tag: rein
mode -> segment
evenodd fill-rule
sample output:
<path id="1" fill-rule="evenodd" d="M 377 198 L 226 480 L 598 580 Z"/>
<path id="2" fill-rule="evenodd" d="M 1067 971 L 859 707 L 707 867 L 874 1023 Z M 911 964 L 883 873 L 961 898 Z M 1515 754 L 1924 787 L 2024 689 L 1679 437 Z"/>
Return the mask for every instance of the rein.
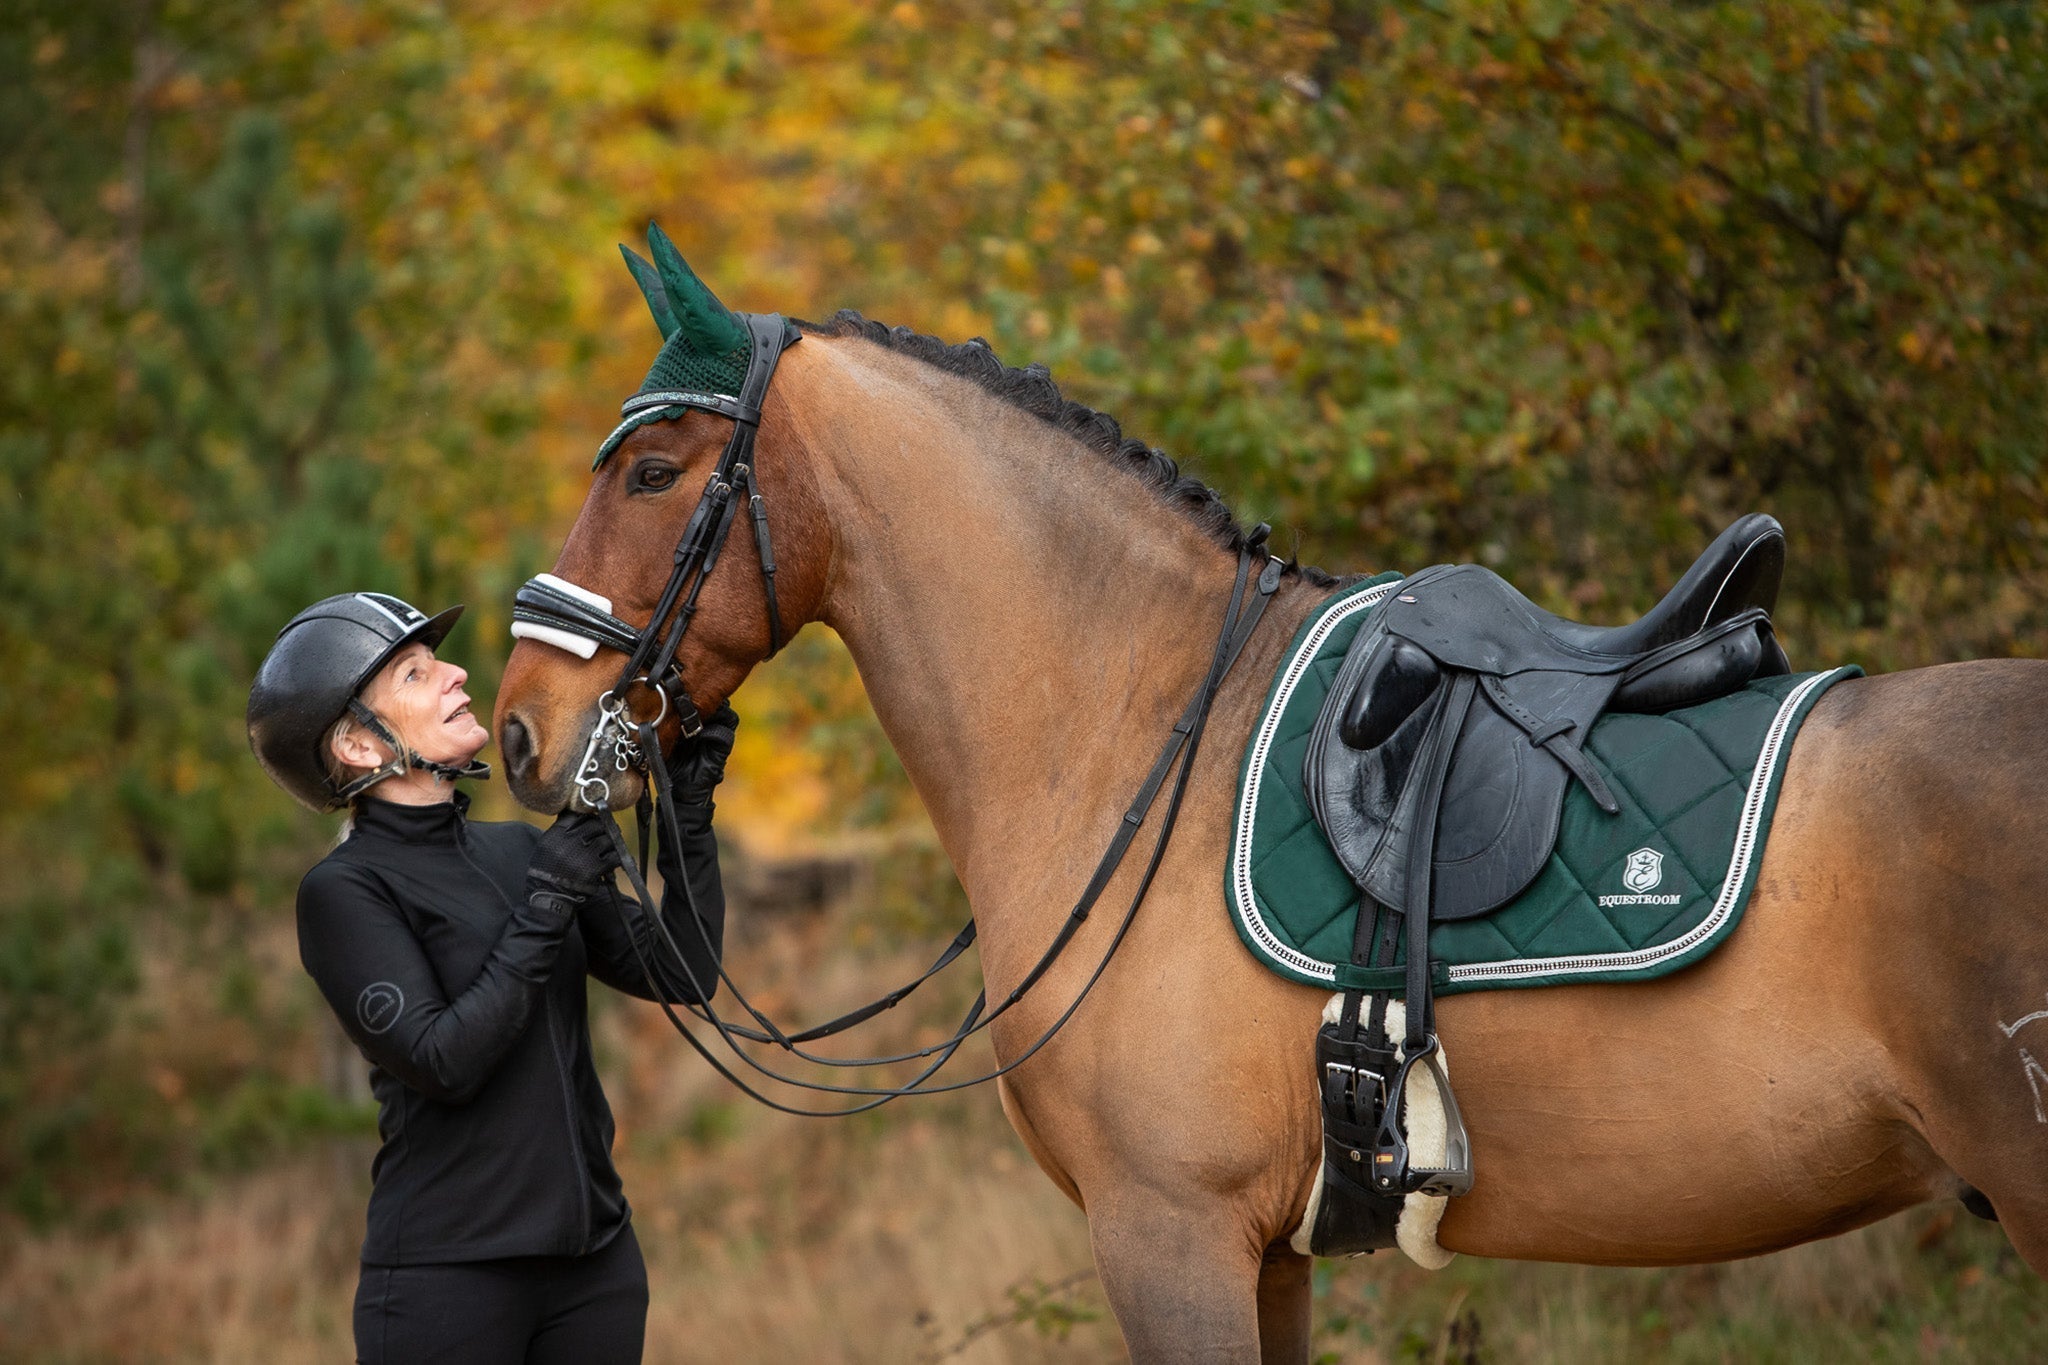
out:
<path id="1" fill-rule="evenodd" d="M 600 645 L 629 655 L 618 681 L 604 695 L 575 779 L 580 800 L 598 814 L 634 892 L 634 905 L 619 897 L 618 908 L 651 995 L 677 1033 L 719 1074 L 748 1096 L 781 1113 L 823 1117 L 864 1112 L 907 1094 L 957 1091 L 1000 1077 L 1033 1057 L 1079 1010 L 1120 946 L 1163 860 L 1215 697 L 1278 587 L 1283 563 L 1269 554 L 1254 581 L 1251 567 L 1262 556 L 1266 527 L 1258 527 L 1240 552 L 1234 584 L 1207 672 L 1164 745 L 1074 907 L 1041 957 L 992 1012 L 982 990 L 952 1035 L 940 1044 L 883 1057 L 835 1058 L 809 1053 L 799 1045 L 835 1035 L 895 1006 L 957 959 L 977 938 L 971 918 L 928 969 L 901 987 L 819 1026 L 786 1032 L 752 1004 L 727 972 L 685 875 L 678 879 L 696 931 L 717 967 L 715 981 L 701 982 L 667 925 L 645 880 L 650 836 L 658 819 L 664 844 L 682 849 L 672 790 L 656 732 L 673 705 L 687 738 L 701 731 L 702 721 L 674 662 L 705 582 L 719 557 L 743 492 L 750 503 L 768 604 L 771 657 L 784 642 L 776 600 L 767 519 L 750 464 L 763 398 L 781 352 L 800 335 L 779 316 L 743 315 L 756 344 L 739 397 L 666 392 L 642 395 L 625 405 L 625 420 L 650 407 L 691 407 L 729 416 L 736 427 L 676 548 L 671 576 L 644 631 L 611 614 L 609 600 L 554 575 L 540 574 L 518 590 L 512 632 L 591 658 Z M 1067 1008 L 1022 1054 L 979 1077 L 937 1085 L 927 1084 L 963 1044 L 1017 1004 L 1054 965 L 1106 891 L 1170 775 L 1173 788 L 1136 891 L 1100 961 Z M 686 1025 L 658 981 L 632 921 L 634 915 L 651 924 L 701 1003 L 685 1007 L 713 1029 L 737 1058 L 762 1076 L 795 1088 L 864 1100 L 835 1110 L 791 1106 L 763 1094 L 716 1056 Z M 932 1060 L 910 1080 L 894 1087 L 834 1085 L 781 1073 L 755 1059 L 741 1043 L 772 1044 L 809 1063 L 844 1068 Z M 637 809 L 641 845 L 637 862 L 610 810 L 607 776 L 639 769 L 646 779 Z M 662 703 L 653 720 L 641 721 L 629 714 L 624 695 L 634 686 L 648 686 Z M 756 1027 L 728 1022 L 707 1003 L 721 981 Z"/>

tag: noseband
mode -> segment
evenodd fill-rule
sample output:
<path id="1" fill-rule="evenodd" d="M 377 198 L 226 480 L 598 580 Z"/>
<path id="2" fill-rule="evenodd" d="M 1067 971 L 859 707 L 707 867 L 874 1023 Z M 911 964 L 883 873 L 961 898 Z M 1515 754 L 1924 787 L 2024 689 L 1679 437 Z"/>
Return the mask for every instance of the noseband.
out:
<path id="1" fill-rule="evenodd" d="M 655 938 L 673 955 L 700 1003 L 685 1006 L 712 1028 L 740 1061 L 765 1077 L 797 1088 L 855 1098 L 860 1102 L 838 1109 L 796 1108 L 764 1095 L 714 1055 L 678 1016 L 629 923 L 628 937 L 653 997 L 682 1038 L 724 1078 L 771 1109 L 809 1116 L 857 1114 L 903 1095 L 964 1089 L 1005 1074 L 1032 1058 L 1071 1019 L 1105 972 L 1143 902 L 1166 850 L 1214 699 L 1280 583 L 1282 561 L 1263 552 L 1268 527 L 1256 528 L 1239 553 L 1235 581 L 1207 671 L 1121 821 L 1078 900 L 1040 958 L 993 1011 L 979 994 L 954 1032 L 940 1044 L 882 1057 L 827 1057 L 800 1046 L 841 1032 L 897 1005 L 971 947 L 978 931 L 972 918 L 926 971 L 902 987 L 826 1023 L 799 1031 L 784 1031 L 752 1004 L 731 979 L 699 913 L 687 877 L 677 878 L 694 926 L 718 964 L 714 981 L 698 981 L 644 880 L 652 828 L 659 817 L 665 844 L 680 851 L 681 841 L 656 729 L 673 709 L 687 739 L 702 730 L 702 717 L 684 685 L 675 657 L 744 497 L 751 512 L 767 603 L 770 655 L 786 642 L 779 615 L 768 522 L 751 464 L 761 405 L 781 353 L 802 335 L 781 316 L 741 314 L 754 340 L 749 367 L 739 396 L 661 390 L 631 398 L 595 463 L 600 466 L 625 430 L 684 408 L 712 412 L 733 419 L 735 428 L 676 547 L 671 574 L 645 629 L 614 616 L 609 599 L 550 573 L 537 575 L 517 590 L 511 633 L 591 658 L 601 646 L 629 656 L 616 682 L 598 699 L 598 714 L 575 779 L 579 798 L 600 817 Z M 1147 865 L 1099 963 L 1063 1012 L 1019 1055 L 982 1076 L 942 1084 L 928 1082 L 967 1040 L 1012 1008 L 1045 975 L 1080 930 L 1113 878 L 1163 788 L 1169 795 Z M 842 1069 L 925 1062 L 903 1086 L 830 1085 L 772 1070 L 741 1046 L 742 1042 L 773 1045 L 807 1062 Z M 612 776 L 638 768 L 646 778 L 639 804 L 640 848 L 636 863 L 608 809 Z M 707 1003 L 721 982 L 757 1028 L 723 1020 Z M 635 686 L 653 690 L 662 705 L 652 721 L 629 714 L 625 698 Z M 621 917 L 637 913 L 620 897 Z"/>
<path id="2" fill-rule="evenodd" d="M 516 593 L 511 634 L 561 647 L 588 660 L 602 646 L 628 655 L 614 686 L 598 700 L 599 713 L 575 779 L 580 798 L 590 810 L 607 807 L 611 789 L 605 773 L 619 774 L 652 762 L 637 737 L 643 725 L 655 728 L 673 712 L 686 739 L 702 729 L 702 716 L 685 686 L 676 658 L 704 586 L 717 563 L 744 500 L 751 515 L 764 588 L 771 658 L 786 642 L 778 607 L 775 566 L 766 510 L 754 475 L 753 452 L 765 395 L 783 352 L 802 337 L 795 325 L 778 315 L 741 314 L 752 338 L 749 367 L 738 396 L 672 390 L 638 394 L 621 406 L 622 421 L 602 447 L 595 467 L 602 465 L 625 430 L 681 410 L 707 411 L 733 420 L 734 429 L 674 550 L 672 570 L 645 628 L 637 628 L 611 613 L 611 600 L 552 574 L 540 574 L 524 583 Z M 639 722 L 627 713 L 627 698 L 636 686 L 655 692 L 661 707 L 653 722 Z"/>

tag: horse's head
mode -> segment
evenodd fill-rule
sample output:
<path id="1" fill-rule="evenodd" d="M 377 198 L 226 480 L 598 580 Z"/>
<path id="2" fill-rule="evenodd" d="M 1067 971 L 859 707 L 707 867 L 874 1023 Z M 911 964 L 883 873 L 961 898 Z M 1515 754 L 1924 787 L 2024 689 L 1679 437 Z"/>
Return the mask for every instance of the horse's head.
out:
<path id="1" fill-rule="evenodd" d="M 579 794 L 576 780 L 607 695 L 634 721 L 654 721 L 663 747 L 671 747 L 698 710 L 711 711 L 818 609 L 823 593 L 828 541 L 818 493 L 799 457 L 788 400 L 795 383 L 779 356 L 797 335 L 782 319 L 733 314 L 703 286 L 657 227 L 649 235 L 655 265 L 625 253 L 665 339 L 654 368 L 598 454 L 593 484 L 552 572 L 522 587 L 513 630 L 518 635 L 498 695 L 495 719 L 510 786 L 521 803 L 544 812 L 567 808 Z M 580 795 L 617 809 L 636 799 L 643 780 L 606 756 L 603 791 L 592 786 Z M 767 547 L 756 532 L 765 516 Z"/>

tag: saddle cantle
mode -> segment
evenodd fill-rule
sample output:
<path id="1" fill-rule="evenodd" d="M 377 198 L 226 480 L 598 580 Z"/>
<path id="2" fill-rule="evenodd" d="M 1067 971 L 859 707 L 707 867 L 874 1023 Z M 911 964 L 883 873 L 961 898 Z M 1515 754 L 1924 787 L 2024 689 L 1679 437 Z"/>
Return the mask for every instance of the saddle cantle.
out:
<path id="1" fill-rule="evenodd" d="M 1476 565 L 1436 566 L 1404 580 L 1353 642 L 1321 711 L 1307 750 L 1304 783 L 1311 807 L 1340 861 L 1371 900 L 1395 910 L 1408 908 L 1418 831 L 1433 824 L 1430 919 L 1449 920 L 1480 916 L 1512 900 L 1538 874 L 1556 841 L 1565 790 L 1576 778 L 1606 811 L 1619 810 L 1616 798 L 1579 748 L 1596 717 L 1607 710 L 1657 712 L 1710 699 L 1790 667 L 1769 626 L 1784 563 L 1784 532 L 1775 518 L 1753 513 L 1725 530 L 1662 601 L 1638 621 L 1619 627 L 1588 626 L 1547 613 L 1492 571 Z"/>

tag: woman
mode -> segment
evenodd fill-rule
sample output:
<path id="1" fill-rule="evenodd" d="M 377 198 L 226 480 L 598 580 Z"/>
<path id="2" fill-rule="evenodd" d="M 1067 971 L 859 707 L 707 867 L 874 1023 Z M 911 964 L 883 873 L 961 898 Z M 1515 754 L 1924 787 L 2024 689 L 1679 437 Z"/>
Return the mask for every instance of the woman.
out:
<path id="1" fill-rule="evenodd" d="M 252 748 L 275 782 L 312 809 L 350 808 L 351 829 L 300 884 L 298 926 L 302 961 L 370 1066 L 380 1131 L 354 1317 L 358 1361 L 627 1362 L 640 1360 L 648 1298 L 645 1269 L 610 1150 L 615 1128 L 590 1057 L 584 976 L 649 999 L 648 970 L 670 1002 L 695 1002 L 713 991 L 724 915 L 710 800 L 729 753 L 738 719 L 724 707 L 670 761 L 682 849 L 661 848 L 666 927 L 685 957 L 679 961 L 644 917 L 620 915 L 613 849 L 596 815 L 562 814 L 545 833 L 523 823 L 469 823 L 457 779 L 489 776 L 476 757 L 490 737 L 471 711 L 463 670 L 433 654 L 463 608 L 428 617 L 393 596 L 362 592 L 328 598 L 296 616 L 281 632 L 252 685 L 248 717 Z"/>

